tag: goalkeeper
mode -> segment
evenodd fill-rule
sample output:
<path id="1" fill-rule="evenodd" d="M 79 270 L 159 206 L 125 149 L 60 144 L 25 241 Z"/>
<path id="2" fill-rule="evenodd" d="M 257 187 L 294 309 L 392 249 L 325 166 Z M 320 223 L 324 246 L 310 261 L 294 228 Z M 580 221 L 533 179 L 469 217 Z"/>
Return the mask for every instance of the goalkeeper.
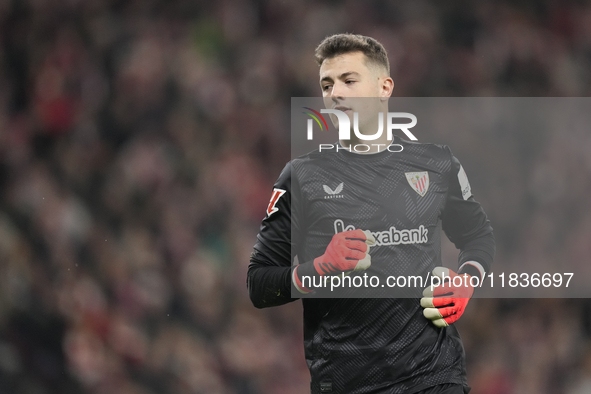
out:
<path id="1" fill-rule="evenodd" d="M 397 136 L 373 138 L 377 126 L 366 119 L 377 119 L 359 114 L 359 131 L 372 138 L 338 141 L 342 149 L 326 152 L 312 152 L 288 163 L 277 180 L 251 256 L 247 279 L 250 298 L 257 308 L 277 306 L 302 298 L 304 318 L 304 343 L 306 360 L 311 376 L 311 393 L 386 394 L 412 393 L 457 394 L 469 392 L 462 341 L 453 323 L 461 317 L 472 294 L 471 280 L 462 281 L 466 286 L 455 287 L 447 282 L 424 291 L 423 298 L 315 298 L 309 296 L 324 291 L 303 277 L 315 279 L 344 274 L 354 276 L 376 269 L 392 273 L 419 272 L 439 277 L 476 276 L 479 284 L 490 269 L 495 249 L 492 227 L 480 204 L 474 199 L 467 176 L 459 162 L 446 146 L 405 141 Z M 339 110 L 350 116 L 356 108 L 354 97 L 378 97 L 376 112 L 387 112 L 387 101 L 393 90 L 386 51 L 375 39 L 358 35 L 342 34 L 326 38 L 315 51 L 320 70 L 320 84 L 326 107 Z M 457 271 L 441 268 L 440 238 L 442 229 L 460 251 Z M 362 155 L 346 148 L 365 141 L 373 147 Z M 404 149 L 385 149 L 393 144 Z M 299 263 L 292 267 L 296 256 Z M 393 237 L 403 237 L 399 243 Z"/>

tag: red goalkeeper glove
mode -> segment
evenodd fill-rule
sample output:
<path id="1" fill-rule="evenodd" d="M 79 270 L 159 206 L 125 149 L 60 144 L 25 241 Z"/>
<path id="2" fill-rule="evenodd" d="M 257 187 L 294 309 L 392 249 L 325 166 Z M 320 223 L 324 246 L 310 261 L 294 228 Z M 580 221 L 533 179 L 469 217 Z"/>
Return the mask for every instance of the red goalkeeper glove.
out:
<path id="1" fill-rule="evenodd" d="M 337 274 L 341 272 L 361 270 L 365 270 L 371 266 L 371 257 L 367 252 L 370 246 L 375 244 L 375 239 L 369 231 L 364 231 L 358 230 L 347 231 L 335 234 L 326 249 L 324 254 L 313 261 L 314 267 L 317 273 L 322 276 L 325 275 Z"/>
<path id="2" fill-rule="evenodd" d="M 299 265 L 294 269 L 292 278 L 296 287 L 300 292 L 305 293 L 312 291 L 302 285 L 301 278 L 305 276 L 316 276 L 335 275 L 344 272 L 349 273 L 353 271 L 365 270 L 371 266 L 371 258 L 368 252 L 369 246 L 375 245 L 376 241 L 370 231 L 358 230 L 346 231 L 335 234 L 326 249 L 325 253 L 312 261 Z"/>
<path id="3" fill-rule="evenodd" d="M 469 301 L 473 294 L 474 289 L 470 282 L 470 274 L 457 275 L 454 271 L 444 267 L 436 267 L 432 272 L 432 276 L 438 277 L 440 281 L 438 286 L 429 286 L 423 292 L 423 297 L 420 304 L 424 308 L 423 313 L 426 318 L 432 321 L 435 326 L 440 327 L 445 327 L 457 321 L 462 315 Z M 436 284 L 438 283 L 435 279 L 432 283 Z M 454 278 L 456 278 L 454 285 Z"/>

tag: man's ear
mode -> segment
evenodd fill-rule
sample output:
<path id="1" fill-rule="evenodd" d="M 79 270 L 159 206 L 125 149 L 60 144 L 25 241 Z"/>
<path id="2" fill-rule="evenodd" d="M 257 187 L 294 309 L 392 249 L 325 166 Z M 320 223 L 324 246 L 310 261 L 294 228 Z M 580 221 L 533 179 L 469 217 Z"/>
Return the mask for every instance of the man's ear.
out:
<path id="1" fill-rule="evenodd" d="M 392 94 L 394 86 L 393 78 L 389 77 L 380 77 L 380 97 L 385 99 L 389 98 Z"/>

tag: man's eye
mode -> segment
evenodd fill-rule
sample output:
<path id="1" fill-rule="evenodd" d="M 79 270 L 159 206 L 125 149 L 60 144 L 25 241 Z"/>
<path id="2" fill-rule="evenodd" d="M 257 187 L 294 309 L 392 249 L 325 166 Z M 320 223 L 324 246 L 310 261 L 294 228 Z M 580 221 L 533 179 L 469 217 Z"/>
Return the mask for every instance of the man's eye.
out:
<path id="1" fill-rule="evenodd" d="M 351 80 L 347 80 L 346 83 L 348 84 L 356 82 L 357 81 Z"/>
<path id="2" fill-rule="evenodd" d="M 332 85 L 325 85 L 323 88 L 324 91 L 328 90 L 331 86 Z"/>

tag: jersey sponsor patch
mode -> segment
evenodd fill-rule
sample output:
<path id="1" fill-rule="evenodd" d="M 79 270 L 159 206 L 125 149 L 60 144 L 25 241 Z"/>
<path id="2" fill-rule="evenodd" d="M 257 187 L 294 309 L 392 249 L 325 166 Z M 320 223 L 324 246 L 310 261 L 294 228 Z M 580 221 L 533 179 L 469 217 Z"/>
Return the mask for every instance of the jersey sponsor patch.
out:
<path id="1" fill-rule="evenodd" d="M 274 188 L 266 213 L 267 213 L 267 216 L 271 216 L 271 215 L 279 210 L 279 209 L 275 207 L 276 204 L 279 199 L 286 191 L 282 189 Z"/>
<path id="2" fill-rule="evenodd" d="M 471 196 L 472 196 L 471 189 L 467 176 L 462 166 L 460 164 L 460 168 L 457 175 L 463 199 L 466 200 Z"/>
<path id="3" fill-rule="evenodd" d="M 421 224 L 417 229 L 404 229 L 400 230 L 392 226 L 387 230 L 383 231 L 370 231 L 376 240 L 375 246 L 394 246 L 402 244 L 423 244 L 429 242 L 428 235 L 428 229 Z M 345 226 L 343 219 L 336 219 L 334 222 L 334 226 L 335 234 L 345 231 L 351 231 L 357 229 L 352 225 Z"/>
<path id="4" fill-rule="evenodd" d="M 421 172 L 406 172 L 405 174 L 408 182 L 411 187 L 422 197 L 426 194 L 429 186 L 429 175 L 427 171 Z"/>

